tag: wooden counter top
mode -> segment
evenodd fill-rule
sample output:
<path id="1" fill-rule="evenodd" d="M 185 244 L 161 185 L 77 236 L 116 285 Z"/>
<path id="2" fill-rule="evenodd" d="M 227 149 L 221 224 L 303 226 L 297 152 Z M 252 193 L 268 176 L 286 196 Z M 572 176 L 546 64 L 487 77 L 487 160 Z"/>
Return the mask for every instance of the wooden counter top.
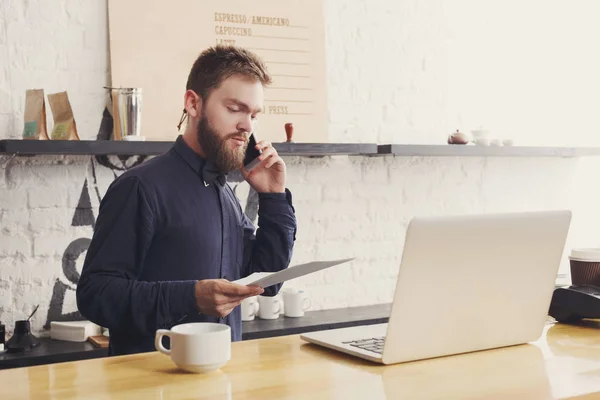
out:
<path id="1" fill-rule="evenodd" d="M 456 399 L 472 398 L 499 399 L 600 398 L 600 321 L 585 321 L 577 326 L 548 324 L 541 338 L 532 344 L 388 366 L 374 364 L 305 343 L 297 335 L 238 342 L 232 345 L 232 360 L 219 371 L 204 375 L 181 373 L 167 356 L 154 353 L 71 362 L 0 371 L 0 399 L 42 399 L 49 398 L 172 399 L 191 398 L 244 399 L 251 398 L 274 399 L 346 399 L 417 398 Z"/>

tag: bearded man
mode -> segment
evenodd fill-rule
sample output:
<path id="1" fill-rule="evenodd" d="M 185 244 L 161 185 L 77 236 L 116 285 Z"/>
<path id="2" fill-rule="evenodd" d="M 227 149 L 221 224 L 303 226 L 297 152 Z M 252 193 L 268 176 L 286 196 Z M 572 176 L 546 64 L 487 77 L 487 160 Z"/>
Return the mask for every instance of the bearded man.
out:
<path id="1" fill-rule="evenodd" d="M 77 288 L 77 302 L 80 313 L 93 322 L 110 330 L 109 356 L 154 351 L 154 338 L 157 329 L 168 329 L 175 325 L 190 322 L 216 322 L 231 326 L 232 341 L 241 340 L 241 314 L 239 305 L 243 299 L 260 294 L 270 296 L 277 294 L 281 284 L 264 289 L 239 285 L 230 282 L 256 272 L 273 272 L 289 267 L 296 232 L 296 220 L 290 192 L 286 187 L 286 165 L 269 142 L 261 141 L 255 146 L 261 151 L 260 164 L 249 172 L 244 169 L 243 162 L 248 142 L 262 108 L 264 88 L 272 82 L 264 63 L 253 53 L 232 46 L 216 46 L 201 53 L 190 71 L 184 97 L 185 115 L 189 118 L 185 132 L 178 137 L 170 150 L 124 173 L 111 184 L 101 203 L 94 231 Z M 238 200 L 226 182 L 227 173 L 240 169 L 245 179 L 259 195 L 259 214 L 257 230 L 243 212 Z"/>

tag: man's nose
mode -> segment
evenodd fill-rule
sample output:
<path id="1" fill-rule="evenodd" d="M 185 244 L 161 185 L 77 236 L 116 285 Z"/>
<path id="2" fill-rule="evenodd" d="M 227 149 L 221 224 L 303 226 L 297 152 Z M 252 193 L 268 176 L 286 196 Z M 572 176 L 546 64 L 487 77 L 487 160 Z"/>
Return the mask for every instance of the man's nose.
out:
<path id="1" fill-rule="evenodd" d="M 239 131 L 243 131 L 248 133 L 249 134 L 251 133 L 253 129 L 252 120 L 250 115 L 247 115 L 239 122 L 237 128 Z"/>

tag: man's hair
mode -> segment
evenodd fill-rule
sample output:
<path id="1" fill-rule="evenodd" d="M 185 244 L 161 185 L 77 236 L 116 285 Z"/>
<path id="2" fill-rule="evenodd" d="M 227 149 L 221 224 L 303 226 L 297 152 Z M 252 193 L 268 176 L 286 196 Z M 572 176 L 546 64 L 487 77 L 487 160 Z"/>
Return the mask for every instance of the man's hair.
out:
<path id="1" fill-rule="evenodd" d="M 261 82 L 264 87 L 268 85 L 273 81 L 263 61 L 255 54 L 242 48 L 234 46 L 216 45 L 218 46 L 208 48 L 201 53 L 194 63 L 187 80 L 186 90 L 194 90 L 205 102 L 212 90 L 218 88 L 221 83 L 228 78 L 234 75 L 239 75 L 254 79 Z"/>

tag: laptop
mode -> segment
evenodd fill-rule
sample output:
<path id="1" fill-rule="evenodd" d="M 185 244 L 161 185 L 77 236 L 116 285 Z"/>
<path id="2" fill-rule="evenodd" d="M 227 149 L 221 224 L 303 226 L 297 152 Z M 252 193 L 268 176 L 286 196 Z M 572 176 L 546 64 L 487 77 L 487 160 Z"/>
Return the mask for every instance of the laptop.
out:
<path id="1" fill-rule="evenodd" d="M 413 218 L 408 225 L 388 323 L 311 332 L 299 336 L 305 341 L 382 364 L 393 364 L 528 343 L 536 340 L 541 336 L 546 320 L 571 221 L 571 212 L 567 210 L 544 211 Z"/>

